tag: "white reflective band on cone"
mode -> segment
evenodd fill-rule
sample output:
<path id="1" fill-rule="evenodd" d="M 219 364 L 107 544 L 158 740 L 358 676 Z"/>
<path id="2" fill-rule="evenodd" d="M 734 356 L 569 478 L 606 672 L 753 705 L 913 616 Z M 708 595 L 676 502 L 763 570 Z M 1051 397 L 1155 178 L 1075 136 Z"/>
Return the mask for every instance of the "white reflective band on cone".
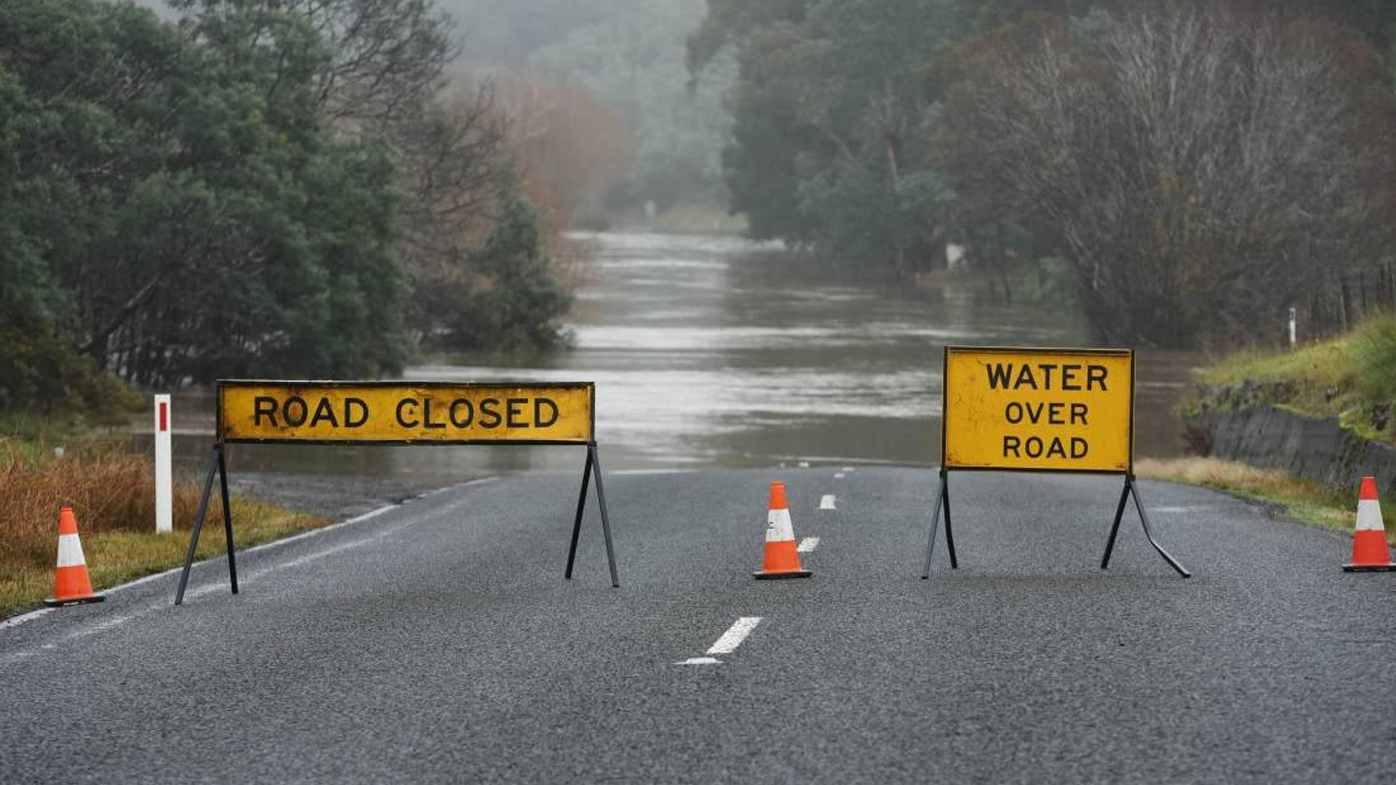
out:
<path id="1" fill-rule="evenodd" d="M 1377 500 L 1360 500 L 1358 506 L 1356 524 L 1356 531 L 1366 530 L 1383 531 L 1384 526 L 1379 504 Z"/>
<path id="2" fill-rule="evenodd" d="M 57 563 L 58 568 L 86 565 L 78 534 L 65 534 L 59 536 Z"/>
<path id="3" fill-rule="evenodd" d="M 765 538 L 766 542 L 793 541 L 794 539 L 792 520 L 788 509 L 774 509 L 769 511 L 768 524 Z"/>

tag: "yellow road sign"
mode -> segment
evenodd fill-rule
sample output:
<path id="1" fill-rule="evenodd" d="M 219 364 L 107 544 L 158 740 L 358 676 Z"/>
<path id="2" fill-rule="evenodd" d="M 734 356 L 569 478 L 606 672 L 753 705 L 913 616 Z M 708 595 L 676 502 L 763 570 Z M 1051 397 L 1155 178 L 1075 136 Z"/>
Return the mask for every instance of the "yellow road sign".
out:
<path id="1" fill-rule="evenodd" d="M 1082 350 L 946 347 L 944 369 L 943 464 L 946 469 L 981 469 L 1132 473 L 1134 363 L 1131 350 Z"/>
<path id="2" fill-rule="evenodd" d="M 594 439 L 594 386 L 590 383 L 549 384 L 396 382 L 227 381 L 219 381 L 217 429 L 219 442 L 521 443 L 586 444 Z"/>

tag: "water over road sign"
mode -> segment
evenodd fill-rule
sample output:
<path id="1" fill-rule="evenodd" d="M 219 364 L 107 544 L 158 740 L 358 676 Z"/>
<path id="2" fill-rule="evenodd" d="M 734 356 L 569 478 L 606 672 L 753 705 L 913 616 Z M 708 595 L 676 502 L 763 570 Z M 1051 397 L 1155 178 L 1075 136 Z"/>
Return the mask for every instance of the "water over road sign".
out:
<path id="1" fill-rule="evenodd" d="M 943 450 L 946 469 L 981 469 L 1125 473 L 1132 471 L 1134 358 L 1131 350 L 983 348 L 948 347 L 945 352 Z"/>
<path id="2" fill-rule="evenodd" d="M 1123 475 L 1124 482 L 1100 566 L 1107 569 L 1128 501 L 1132 498 L 1148 542 L 1173 569 L 1186 579 L 1191 574 L 1155 540 L 1133 473 L 1134 353 L 1130 350 L 979 347 L 946 347 L 943 368 L 943 417 L 940 483 L 927 541 L 922 578 L 929 579 L 939 523 L 943 515 L 951 569 L 958 569 L 952 529 L 949 472 L 955 470 L 1088 472 Z"/>

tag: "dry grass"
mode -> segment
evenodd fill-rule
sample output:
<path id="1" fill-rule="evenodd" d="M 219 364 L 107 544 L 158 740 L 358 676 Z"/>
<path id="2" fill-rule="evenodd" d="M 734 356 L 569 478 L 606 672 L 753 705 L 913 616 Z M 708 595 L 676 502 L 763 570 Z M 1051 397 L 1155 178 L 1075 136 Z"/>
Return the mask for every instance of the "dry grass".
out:
<path id="1" fill-rule="evenodd" d="M 59 508 L 73 506 L 94 586 L 106 587 L 181 564 L 201 489 L 194 481 L 176 482 L 174 497 L 175 533 L 162 535 L 154 533 L 154 491 L 152 460 L 109 445 L 91 444 L 71 448 L 63 458 L 54 458 L 51 448 L 25 440 L 0 437 L 0 617 L 35 605 L 52 593 Z M 298 514 L 255 502 L 235 498 L 232 505 L 237 546 L 243 547 L 328 523 L 324 519 Z M 201 558 L 222 553 L 221 507 L 215 490 L 199 551 Z"/>
<path id="2" fill-rule="evenodd" d="M 1136 472 L 1142 477 L 1214 488 L 1258 501 L 1278 505 L 1288 517 L 1318 527 L 1351 533 L 1355 522 L 1356 487 L 1349 493 L 1340 493 L 1318 483 L 1296 478 L 1282 472 L 1260 469 L 1243 464 L 1212 458 L 1183 458 L 1166 460 L 1146 459 L 1136 463 Z M 1388 541 L 1396 545 L 1396 512 L 1389 503 L 1383 511 Z"/>

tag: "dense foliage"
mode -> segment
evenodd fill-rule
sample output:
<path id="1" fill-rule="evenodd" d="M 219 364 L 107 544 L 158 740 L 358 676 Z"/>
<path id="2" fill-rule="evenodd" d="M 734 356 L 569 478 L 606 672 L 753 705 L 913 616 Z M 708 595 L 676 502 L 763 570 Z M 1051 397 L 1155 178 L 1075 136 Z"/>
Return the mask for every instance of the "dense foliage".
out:
<path id="1" fill-rule="evenodd" d="M 813 245 L 855 263 L 891 264 L 904 273 L 926 266 L 936 247 L 944 242 L 941 213 L 947 193 L 930 160 L 934 107 L 924 98 L 921 75 L 930 52 L 950 39 L 953 17 L 947 0 L 792 0 L 755 4 L 734 0 L 710 0 L 708 17 L 689 41 L 689 66 L 699 71 L 727 48 L 736 50 L 740 75 L 729 99 L 735 126 L 723 159 L 734 210 L 747 214 L 754 236 Z"/>
<path id="2" fill-rule="evenodd" d="M 459 341 L 466 346 L 518 340 L 547 344 L 557 339 L 554 321 L 568 304 L 535 247 L 486 242 L 496 227 L 517 227 L 519 208 L 501 125 L 485 93 L 455 104 L 442 99 L 442 70 L 454 55 L 448 21 L 426 0 L 177 0 L 178 25 L 163 21 L 144 8 L 98 0 L 8 0 L 0 6 L 0 330 L 24 332 L 43 353 L 76 352 L 132 383 L 171 386 L 234 375 L 374 376 L 399 372 L 419 339 L 453 330 L 465 309 L 491 307 L 471 286 L 497 290 L 518 284 L 517 299 L 534 304 L 500 317 L 474 317 L 480 329 Z M 37 388 L 8 375 L 0 385 L 0 407 L 33 406 Z M 33 367 L 33 347 L 7 341 L 0 349 L 0 367 Z M 414 306 L 424 289 L 434 298 L 431 309 Z"/>
<path id="3" fill-rule="evenodd" d="M 983 233 L 1006 224 L 1028 227 L 1037 242 L 1071 260 L 1079 301 L 1103 341 L 1179 347 L 1272 333 L 1284 310 L 1326 286 L 1347 269 L 1381 268 L 1390 260 L 1396 211 L 1396 105 L 1375 52 L 1329 21 L 1237 3 L 1125 4 L 1109 14 L 1096 12 L 1075 21 L 1057 15 L 1035 15 L 962 43 L 942 60 L 943 122 L 937 139 L 939 160 L 957 192 L 962 223 Z"/>
<path id="4" fill-rule="evenodd" d="M 1071 270 L 1073 294 L 1102 341 L 1177 346 L 1270 333 L 1282 307 L 1335 282 L 1341 270 L 1382 270 L 1392 259 L 1392 228 L 1396 223 L 1396 117 L 1392 97 L 1396 11 L 1384 0 L 820 0 L 709 0 L 707 17 L 688 42 L 689 66 L 697 73 L 722 52 L 734 52 L 740 69 L 728 101 L 734 124 L 722 159 L 734 209 L 747 215 L 753 234 L 807 247 L 851 263 L 909 274 L 944 266 L 948 243 L 965 246 L 968 264 L 1002 279 L 1005 294 L 1015 269 Z"/>

